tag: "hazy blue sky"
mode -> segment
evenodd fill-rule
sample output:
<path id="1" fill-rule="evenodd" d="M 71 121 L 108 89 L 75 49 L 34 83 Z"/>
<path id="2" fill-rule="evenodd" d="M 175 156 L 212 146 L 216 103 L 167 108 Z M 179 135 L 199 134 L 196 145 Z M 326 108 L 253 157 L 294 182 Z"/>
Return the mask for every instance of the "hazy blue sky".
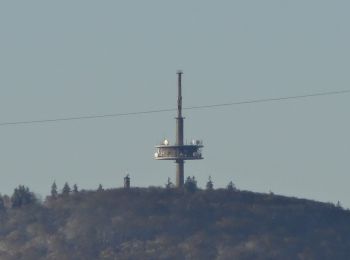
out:
<path id="1" fill-rule="evenodd" d="M 350 28 L 350 1 L 295 0 L 287 1 L 203 1 L 153 1 L 82 1 L 0 1 L 0 122 L 125 112 L 176 107 L 176 69 L 183 69 L 184 106 L 198 105 L 350 89 Z M 241 189 L 281 194 L 332 202 L 340 201 L 346 207 L 350 207 L 350 124 L 349 120 L 350 94 L 342 95 L 191 111 L 185 111 L 185 135 L 189 141 L 194 138 L 204 139 L 204 161 L 186 162 L 185 175 L 195 175 L 202 188 L 210 174 L 216 187 L 224 187 L 231 180 Z M 28 185 L 33 191 L 46 195 L 54 179 L 61 188 L 65 181 L 86 189 L 95 189 L 100 182 L 104 187 L 120 187 L 127 170 L 131 174 L 133 186 L 163 185 L 170 176 L 174 181 L 175 163 L 153 161 L 154 145 L 166 137 L 173 141 L 175 133 L 175 112 L 159 114 L 32 125 L 0 126 L 0 192 L 10 194 L 18 184 Z"/>

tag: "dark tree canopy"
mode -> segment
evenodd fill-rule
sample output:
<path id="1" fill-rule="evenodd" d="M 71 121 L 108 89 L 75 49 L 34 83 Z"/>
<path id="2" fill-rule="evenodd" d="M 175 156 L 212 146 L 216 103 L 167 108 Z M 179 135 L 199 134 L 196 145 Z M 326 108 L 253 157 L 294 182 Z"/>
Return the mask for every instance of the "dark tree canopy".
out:
<path id="1" fill-rule="evenodd" d="M 98 189 L 97 187 L 97 191 L 101 192 L 102 191 L 104 190 L 102 184 L 99 184 Z"/>
<path id="2" fill-rule="evenodd" d="M 63 189 L 62 190 L 62 195 L 64 196 L 68 196 L 70 194 L 71 190 L 71 189 L 68 183 L 66 182 L 64 185 Z"/>
<path id="3" fill-rule="evenodd" d="M 57 198 L 58 194 L 56 182 L 54 181 L 51 187 L 51 197 L 53 198 Z"/>
<path id="4" fill-rule="evenodd" d="M 77 184 L 74 184 L 73 187 L 73 193 L 76 194 L 79 192 L 78 189 L 78 188 Z"/>
<path id="5" fill-rule="evenodd" d="M 208 190 L 213 190 L 214 188 L 214 186 L 210 175 L 207 183 L 206 186 L 207 191 Z"/>
<path id="6" fill-rule="evenodd" d="M 34 194 L 29 189 L 29 188 L 22 185 L 20 185 L 16 188 L 15 188 L 14 192 L 11 198 L 12 207 L 15 208 L 30 204 L 35 203 L 37 200 Z"/>
<path id="7" fill-rule="evenodd" d="M 196 191 L 197 191 L 198 187 L 197 186 L 197 182 L 194 176 L 190 177 L 191 176 L 188 176 L 184 184 L 185 191 L 192 193 Z"/>
<path id="8" fill-rule="evenodd" d="M 349 259 L 350 251 L 350 211 L 343 209 L 340 204 L 321 203 L 315 201 L 242 191 L 231 192 L 227 189 L 216 189 L 209 192 L 196 187 L 196 192 L 188 192 L 183 189 L 168 189 L 157 187 L 149 188 L 111 189 L 100 191 L 90 191 L 82 190 L 71 196 L 60 196 L 43 204 L 36 203 L 32 205 L 6 209 L 0 212 L 0 260 L 86 260 L 133 259 L 218 259 L 252 259 L 256 260 L 275 259 L 291 260 L 298 259 Z M 15 203 L 19 197 L 25 198 L 32 193 L 25 186 L 19 186 L 12 197 Z M 192 183 L 192 178 L 186 183 Z"/>
<path id="9" fill-rule="evenodd" d="M 231 180 L 227 186 L 227 190 L 230 191 L 235 191 L 236 189 L 236 188 L 232 181 Z"/>

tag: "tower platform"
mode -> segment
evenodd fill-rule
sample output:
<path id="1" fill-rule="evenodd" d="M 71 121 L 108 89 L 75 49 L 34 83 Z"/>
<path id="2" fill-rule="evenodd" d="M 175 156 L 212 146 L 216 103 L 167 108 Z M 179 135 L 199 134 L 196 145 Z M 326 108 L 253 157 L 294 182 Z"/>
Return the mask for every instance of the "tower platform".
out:
<path id="1" fill-rule="evenodd" d="M 155 154 L 154 153 L 154 158 L 157 160 L 196 160 L 203 159 L 202 154 L 201 148 L 203 147 L 202 141 L 195 141 L 191 143 L 193 144 L 174 145 L 170 145 L 166 142 L 167 140 L 164 141 L 163 144 L 155 146 L 157 150 Z"/>

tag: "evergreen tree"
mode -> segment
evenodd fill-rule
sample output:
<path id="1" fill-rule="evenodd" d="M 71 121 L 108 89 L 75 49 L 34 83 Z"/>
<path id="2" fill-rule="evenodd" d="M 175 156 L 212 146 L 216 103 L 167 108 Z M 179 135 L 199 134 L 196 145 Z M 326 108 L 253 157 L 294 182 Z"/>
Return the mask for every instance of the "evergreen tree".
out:
<path id="1" fill-rule="evenodd" d="M 63 189 L 62 190 L 62 195 L 64 196 L 68 196 L 70 194 L 71 190 L 71 189 L 68 183 L 66 182 L 64 185 Z"/>
<path id="2" fill-rule="evenodd" d="M 11 198 L 12 207 L 15 208 L 16 208 L 36 202 L 36 198 L 34 194 L 31 192 L 30 192 L 29 188 L 22 185 L 21 185 L 16 188 L 15 189 L 13 194 Z"/>
<path id="3" fill-rule="evenodd" d="M 51 197 L 53 198 L 57 198 L 58 195 L 57 186 L 55 182 L 56 181 L 54 181 L 51 187 Z"/>
<path id="4" fill-rule="evenodd" d="M 104 190 L 102 184 L 99 184 L 97 191 L 100 192 Z"/>
<path id="5" fill-rule="evenodd" d="M 336 205 L 337 208 L 342 208 L 342 206 L 339 200 L 338 201 Z"/>
<path id="6" fill-rule="evenodd" d="M 78 189 L 78 188 L 77 184 L 74 184 L 73 187 L 73 193 L 76 194 L 79 192 Z"/>
<path id="7" fill-rule="evenodd" d="M 207 183 L 206 186 L 207 191 L 208 190 L 213 190 L 213 186 L 214 188 L 213 183 L 211 179 L 211 177 L 210 175 Z"/>
<path id="8" fill-rule="evenodd" d="M 232 181 L 231 180 L 227 186 L 227 190 L 230 191 L 235 191 L 236 189 L 236 188 Z"/>
<path id="9" fill-rule="evenodd" d="M 197 191 L 198 187 L 197 189 L 197 180 L 196 182 L 194 175 L 192 178 L 189 176 L 188 176 L 185 182 L 184 187 L 187 192 L 191 192 L 192 193 L 196 191 Z"/>

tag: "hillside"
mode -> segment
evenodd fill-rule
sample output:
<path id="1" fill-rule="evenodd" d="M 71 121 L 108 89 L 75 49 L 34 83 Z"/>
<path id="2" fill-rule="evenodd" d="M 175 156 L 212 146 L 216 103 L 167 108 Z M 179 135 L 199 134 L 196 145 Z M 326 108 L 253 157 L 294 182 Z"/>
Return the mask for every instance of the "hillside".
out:
<path id="1" fill-rule="evenodd" d="M 267 194 L 261 194 L 243 191 L 216 190 L 210 191 L 199 190 L 193 193 L 161 188 L 134 188 L 129 190 L 119 189 L 95 191 L 84 191 L 56 198 L 47 198 L 45 203 L 32 203 L 16 208 L 2 208 L 0 218 L 0 260 L 9 260 L 72 259 L 76 260 L 103 259 L 350 259 L 350 212 L 331 204 Z"/>

